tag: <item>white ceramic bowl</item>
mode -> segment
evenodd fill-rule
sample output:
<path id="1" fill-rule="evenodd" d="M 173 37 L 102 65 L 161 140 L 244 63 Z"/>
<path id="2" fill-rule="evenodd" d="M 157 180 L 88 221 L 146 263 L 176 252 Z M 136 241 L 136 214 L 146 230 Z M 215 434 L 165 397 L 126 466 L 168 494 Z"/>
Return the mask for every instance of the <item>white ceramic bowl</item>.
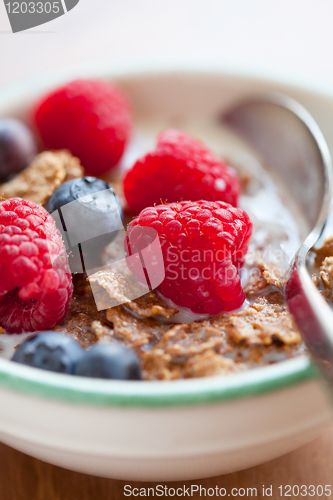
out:
<path id="1" fill-rule="evenodd" d="M 308 358 L 304 356 L 234 376 L 165 382 L 130 382 L 98 380 L 55 374 L 0 360 L 0 438 L 4 443 L 45 461 L 70 469 L 100 476 L 134 480 L 183 480 L 217 475 L 250 467 L 282 455 L 312 440 L 331 423 L 331 409 L 318 377 Z M 299 100 L 316 118 L 332 150 L 333 142 L 333 95 L 297 84 L 219 69 L 211 70 L 175 68 L 125 67 L 116 69 L 110 64 L 69 70 L 12 86 L 0 92 L 0 116 L 25 116 L 32 102 L 45 90 L 75 76 L 96 76 L 117 81 L 126 90 L 132 101 L 137 123 L 148 117 L 162 118 L 164 126 L 176 116 L 189 117 L 202 122 L 212 120 L 231 103 L 248 94 L 268 90 L 281 91 Z"/>

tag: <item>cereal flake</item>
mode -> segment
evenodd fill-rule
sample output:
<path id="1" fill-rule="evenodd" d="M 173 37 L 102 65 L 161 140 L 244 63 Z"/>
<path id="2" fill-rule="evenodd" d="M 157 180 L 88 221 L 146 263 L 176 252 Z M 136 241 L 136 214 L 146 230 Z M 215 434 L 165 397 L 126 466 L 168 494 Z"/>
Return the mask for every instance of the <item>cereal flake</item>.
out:
<path id="1" fill-rule="evenodd" d="M 79 167 L 79 161 L 67 152 L 63 151 L 56 152 L 46 151 L 36 156 L 31 165 L 11 180 L 1 185 L 0 186 L 0 195 L 6 199 L 16 197 L 28 199 L 33 201 L 38 204 L 44 205 L 57 187 L 58 187 L 66 180 L 82 175 L 82 168 Z"/>
<path id="2" fill-rule="evenodd" d="M 288 345 L 301 343 L 301 337 L 296 325 L 291 315 L 288 310 L 282 294 L 276 292 L 264 296 L 258 297 L 254 303 L 246 308 L 241 312 L 232 315 L 221 325 L 231 339 L 237 343 L 241 343 L 263 345 L 269 345 L 275 342 Z M 216 325 L 216 320 L 211 322 Z"/>

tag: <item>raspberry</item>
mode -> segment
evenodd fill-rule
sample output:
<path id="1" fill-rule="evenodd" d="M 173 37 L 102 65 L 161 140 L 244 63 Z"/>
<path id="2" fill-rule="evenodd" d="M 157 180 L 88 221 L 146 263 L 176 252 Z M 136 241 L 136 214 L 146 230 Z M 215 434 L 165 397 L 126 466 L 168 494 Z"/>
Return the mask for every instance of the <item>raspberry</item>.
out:
<path id="1" fill-rule="evenodd" d="M 75 80 L 55 90 L 41 100 L 37 105 L 33 113 L 34 120 L 47 149 L 60 149 L 67 148 L 76 156 L 80 158 L 87 175 L 98 176 L 108 171 L 118 163 L 123 153 L 130 134 L 132 121 L 128 103 L 122 91 L 115 86 L 101 81 L 89 80 Z"/>
<path id="2" fill-rule="evenodd" d="M 213 201 L 224 201 L 236 206 L 240 188 L 240 184 L 235 172 L 197 140 L 178 130 L 166 130 L 158 137 L 156 149 L 137 161 L 124 177 L 124 193 L 128 204 L 133 213 L 137 213 L 144 208 L 159 203 L 187 200 L 195 201 L 202 199 Z"/>
<path id="3" fill-rule="evenodd" d="M 69 308 L 73 287 L 66 253 L 60 233 L 57 229 L 54 221 L 44 208 L 31 201 L 18 198 L 12 198 L 0 203 L 0 325 L 9 333 L 31 332 L 51 329 L 65 318 Z"/>
<path id="4" fill-rule="evenodd" d="M 169 298 L 180 307 L 186 306 L 196 313 L 217 314 L 234 310 L 241 306 L 245 299 L 237 267 L 243 264 L 243 259 L 252 230 L 252 224 L 247 213 L 224 202 L 199 201 L 175 203 L 168 205 L 160 205 L 144 209 L 128 226 L 125 248 L 128 256 L 133 255 L 153 241 L 152 228 L 158 233 L 163 255 L 165 271 L 165 278 L 158 288 L 162 295 Z M 133 258 L 128 260 L 129 267 L 136 275 Z"/>

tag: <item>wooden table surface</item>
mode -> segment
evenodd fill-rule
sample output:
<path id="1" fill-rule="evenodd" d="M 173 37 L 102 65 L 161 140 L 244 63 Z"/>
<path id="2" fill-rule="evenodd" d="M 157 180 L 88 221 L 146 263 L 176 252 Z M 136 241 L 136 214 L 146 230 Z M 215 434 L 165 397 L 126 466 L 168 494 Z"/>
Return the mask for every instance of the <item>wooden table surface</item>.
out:
<path id="1" fill-rule="evenodd" d="M 258 491 L 257 498 L 262 498 L 262 484 L 273 486 L 273 494 L 270 498 L 277 499 L 281 498 L 277 486 L 290 484 L 305 485 L 333 485 L 333 427 L 316 440 L 309 444 L 285 456 L 265 464 L 243 471 L 218 477 L 194 481 L 167 483 L 145 483 L 104 479 L 65 470 L 42 462 L 27 456 L 0 443 L 0 500 L 115 500 L 134 497 L 124 497 L 124 485 L 129 484 L 133 487 L 151 487 L 157 484 L 166 484 L 170 487 L 179 487 L 184 485 L 197 484 L 206 488 L 219 486 L 227 489 L 257 487 Z M 303 498 L 319 498 L 319 496 L 308 496 Z M 200 498 L 197 494 L 191 498 Z M 332 496 L 320 498 L 333 498 Z"/>

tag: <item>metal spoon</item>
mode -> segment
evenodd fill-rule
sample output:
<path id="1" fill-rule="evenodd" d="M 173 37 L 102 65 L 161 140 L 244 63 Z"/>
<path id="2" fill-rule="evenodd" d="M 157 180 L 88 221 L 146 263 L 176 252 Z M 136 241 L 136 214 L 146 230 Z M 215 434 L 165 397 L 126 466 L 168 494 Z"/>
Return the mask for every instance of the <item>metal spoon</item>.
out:
<path id="1" fill-rule="evenodd" d="M 282 94 L 270 93 L 262 96 L 248 99 L 238 104 L 222 116 L 223 122 L 244 139 L 259 153 L 274 177 L 279 176 L 285 188 L 298 204 L 308 223 L 310 232 L 293 259 L 285 276 L 284 292 L 288 307 L 293 315 L 300 330 L 304 341 L 314 361 L 333 389 L 333 312 L 312 281 L 307 265 L 308 253 L 318 241 L 328 221 L 332 196 L 332 164 L 327 144 L 318 126 L 311 115 L 296 101 Z"/>

